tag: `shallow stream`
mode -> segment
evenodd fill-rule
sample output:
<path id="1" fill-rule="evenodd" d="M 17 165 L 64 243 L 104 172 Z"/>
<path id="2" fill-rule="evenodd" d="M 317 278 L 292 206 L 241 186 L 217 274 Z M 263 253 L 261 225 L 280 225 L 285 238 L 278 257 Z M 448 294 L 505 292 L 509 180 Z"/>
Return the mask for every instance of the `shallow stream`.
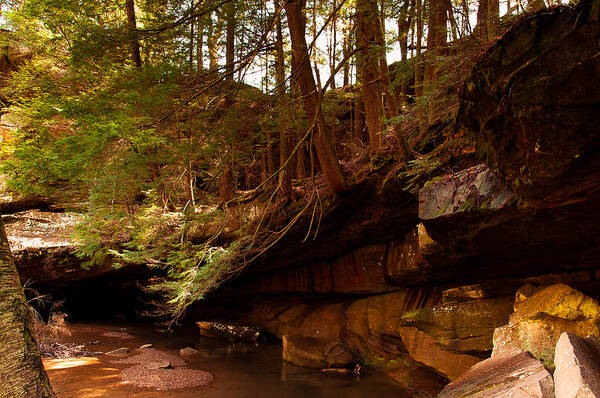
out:
<path id="1" fill-rule="evenodd" d="M 124 346 L 130 349 L 129 357 L 140 352 L 139 347 L 144 344 L 153 344 L 155 350 L 170 355 L 178 355 L 178 350 L 184 347 L 193 347 L 200 352 L 196 355 L 185 358 L 185 368 L 203 370 L 211 373 L 215 379 L 209 386 L 158 391 L 154 389 L 137 387 L 123 380 L 122 372 L 132 366 L 120 362 L 120 358 L 97 354 L 89 357 L 63 360 L 44 360 L 53 386 L 59 398 L 76 397 L 80 398 L 103 397 L 115 398 L 128 397 L 155 397 L 168 398 L 172 397 L 235 398 L 270 398 L 322 397 L 341 398 L 376 397 L 410 397 L 399 384 L 385 375 L 370 371 L 358 379 L 352 375 L 327 375 L 315 370 L 295 366 L 281 360 L 281 345 L 274 342 L 244 343 L 233 343 L 200 337 L 198 331 L 193 329 L 182 330 L 170 335 L 156 332 L 151 324 L 115 324 L 75 323 L 69 325 L 71 336 L 65 336 L 60 340 L 80 344 L 97 343 L 88 347 L 88 351 L 107 352 Z"/>

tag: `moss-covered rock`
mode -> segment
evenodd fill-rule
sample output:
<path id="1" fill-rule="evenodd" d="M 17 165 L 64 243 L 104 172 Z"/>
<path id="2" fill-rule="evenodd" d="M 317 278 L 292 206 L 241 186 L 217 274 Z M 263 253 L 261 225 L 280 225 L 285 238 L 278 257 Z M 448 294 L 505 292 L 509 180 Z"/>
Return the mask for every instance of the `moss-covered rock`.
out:
<path id="1" fill-rule="evenodd" d="M 600 336 L 600 306 L 597 301 L 564 284 L 556 284 L 538 290 L 523 301 L 521 296 L 517 293 L 518 300 L 515 304 L 515 312 L 509 317 L 509 324 L 497 329 L 494 333 L 494 346 L 493 355 L 498 355 L 508 350 L 519 348 L 529 352 L 544 363 L 549 369 L 553 369 L 554 365 L 555 346 L 562 333 L 566 332 L 583 337 L 590 335 L 595 336 Z"/>
<path id="2" fill-rule="evenodd" d="M 434 339 L 436 343 L 448 350 L 459 353 L 479 353 L 483 356 L 492 349 L 492 338 L 495 328 L 506 323 L 512 310 L 512 303 L 510 299 L 501 297 L 492 299 L 447 303 L 437 306 L 420 309 L 406 313 L 402 318 L 402 326 L 413 326 L 426 333 Z"/>
<path id="3" fill-rule="evenodd" d="M 514 193 L 499 180 L 494 175 L 485 165 L 478 165 L 427 184 L 419 192 L 419 216 L 421 220 L 430 220 L 459 213 L 495 210 L 505 207 L 514 201 Z"/>

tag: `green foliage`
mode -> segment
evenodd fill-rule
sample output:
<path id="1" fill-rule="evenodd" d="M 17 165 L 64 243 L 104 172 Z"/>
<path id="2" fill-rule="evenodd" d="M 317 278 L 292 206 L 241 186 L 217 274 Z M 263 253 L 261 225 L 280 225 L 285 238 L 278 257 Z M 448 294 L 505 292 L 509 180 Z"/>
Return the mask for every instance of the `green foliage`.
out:
<path id="1" fill-rule="evenodd" d="M 185 242 L 175 246 L 168 254 L 165 265 L 168 270 L 168 278 L 162 282 L 152 286 L 150 290 L 164 294 L 167 298 L 166 304 L 163 310 L 176 320 L 181 316 L 189 305 L 203 298 L 205 294 L 219 286 L 232 273 L 232 264 L 235 263 L 234 257 L 239 254 L 242 243 L 237 241 L 227 247 L 211 246 L 207 244 L 196 245 Z"/>

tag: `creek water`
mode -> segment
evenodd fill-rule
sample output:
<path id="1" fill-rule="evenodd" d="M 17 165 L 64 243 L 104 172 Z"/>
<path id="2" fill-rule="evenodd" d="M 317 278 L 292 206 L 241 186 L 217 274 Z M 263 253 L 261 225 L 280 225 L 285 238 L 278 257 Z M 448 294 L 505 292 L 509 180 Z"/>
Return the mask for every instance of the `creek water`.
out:
<path id="1" fill-rule="evenodd" d="M 153 344 L 154 349 L 172 355 L 178 355 L 178 350 L 184 347 L 193 347 L 200 352 L 196 355 L 185 358 L 185 367 L 210 372 L 215 378 L 209 386 L 158 391 L 154 389 L 137 387 L 123 380 L 122 373 L 129 365 L 120 362 L 118 358 L 98 354 L 83 358 L 44 361 L 52 384 L 59 398 L 75 397 L 79 398 L 108 397 L 112 398 L 137 397 L 185 398 L 190 397 L 217 398 L 268 398 L 325 397 L 329 398 L 390 397 L 407 397 L 411 396 L 398 383 L 384 374 L 369 372 L 359 378 L 349 375 L 327 375 L 315 370 L 300 367 L 281 361 L 281 345 L 275 342 L 262 341 L 257 343 L 236 343 L 200 337 L 198 331 L 191 328 L 179 330 L 173 334 L 157 333 L 151 324 L 83 323 L 69 324 L 71 335 L 62 337 L 60 341 L 80 344 L 97 343 L 88 347 L 89 351 L 106 352 L 123 347 L 130 348 L 129 356 L 135 355 L 143 344 Z"/>

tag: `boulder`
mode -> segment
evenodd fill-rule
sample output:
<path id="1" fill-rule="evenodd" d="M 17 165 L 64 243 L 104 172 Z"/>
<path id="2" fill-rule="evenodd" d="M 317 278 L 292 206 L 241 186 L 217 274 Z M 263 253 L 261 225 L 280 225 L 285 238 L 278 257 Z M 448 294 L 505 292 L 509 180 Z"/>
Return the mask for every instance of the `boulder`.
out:
<path id="1" fill-rule="evenodd" d="M 502 297 L 483 300 L 476 300 L 444 303 L 436 306 L 423 308 L 408 312 L 402 316 L 402 326 L 415 327 L 430 336 L 443 348 L 456 353 L 473 353 L 478 352 L 484 357 L 493 347 L 492 335 L 496 328 L 506 323 L 512 310 L 512 303 L 510 299 Z"/>
<path id="2" fill-rule="evenodd" d="M 182 356 L 191 356 L 198 355 L 200 352 L 194 348 L 190 347 L 185 347 L 179 350 L 179 355 Z"/>
<path id="3" fill-rule="evenodd" d="M 460 213 L 478 212 L 497 210 L 509 205 L 515 201 L 513 192 L 504 185 L 485 165 L 481 164 L 461 171 L 429 183 L 419 191 L 419 218 L 425 221 L 447 216 L 454 216 Z"/>
<path id="4" fill-rule="evenodd" d="M 511 322 L 515 322 L 521 319 L 530 319 L 541 313 L 556 317 L 574 321 L 584 321 L 595 319 L 600 316 L 600 304 L 595 300 L 589 297 L 567 285 L 559 283 L 537 290 L 526 299 L 521 301 L 518 296 L 514 308 L 515 312 L 510 317 Z M 519 289 L 518 294 L 521 294 L 522 289 Z"/>
<path id="5" fill-rule="evenodd" d="M 297 365 L 313 368 L 323 368 L 344 367 L 353 364 L 353 355 L 338 342 L 330 340 L 300 336 L 291 336 L 287 335 L 283 337 L 283 358 L 284 360 Z"/>
<path id="6" fill-rule="evenodd" d="M 415 309 L 439 304 L 440 292 L 438 288 L 424 288 L 422 289 L 412 289 L 356 300 L 345 310 L 343 327 L 341 331 L 341 339 L 345 345 L 366 364 L 375 368 L 389 370 L 407 367 L 418 364 L 410 358 L 400 337 L 400 330 L 403 326 L 401 316 L 407 312 Z"/>
<path id="7" fill-rule="evenodd" d="M 32 49 L 18 42 L 14 33 L 6 30 L 0 31 L 0 36 L 5 44 L 1 53 L 0 54 L 0 85 L 5 85 L 6 83 L 7 77 L 11 72 L 16 70 L 33 57 L 34 53 Z"/>
<path id="8" fill-rule="evenodd" d="M 259 328 L 218 322 L 209 322 L 201 321 L 196 323 L 200 330 L 200 334 L 205 337 L 220 339 L 224 339 L 232 341 L 256 341 L 260 335 L 261 332 Z"/>
<path id="9" fill-rule="evenodd" d="M 508 325 L 498 328 L 494 333 L 494 345 L 493 356 L 516 347 L 529 352 L 544 363 L 549 369 L 554 369 L 554 357 L 556 344 L 563 331 L 584 337 L 589 335 L 600 336 L 600 306 L 597 301 L 564 284 L 555 284 L 536 291 L 524 300 L 523 289 L 518 290 L 514 308 L 515 312 L 510 316 Z"/>
<path id="10" fill-rule="evenodd" d="M 344 305 L 339 303 L 330 304 L 308 303 L 303 303 L 298 300 L 267 299 L 257 300 L 252 304 L 252 312 L 244 322 L 257 325 L 266 331 L 280 338 L 286 335 L 300 335 L 337 340 L 344 323 Z"/>
<path id="11" fill-rule="evenodd" d="M 413 327 L 405 327 L 400 329 L 400 336 L 409 354 L 412 359 L 434 369 L 445 377 L 451 380 L 455 379 L 476 363 L 480 361 L 480 358 L 470 355 L 453 353 L 438 346 L 433 338 L 427 334 Z"/>
<path id="12" fill-rule="evenodd" d="M 486 398 L 491 397 L 500 398 L 525 397 L 554 398 L 554 383 L 552 377 L 540 361 L 524 351 L 518 350 L 509 350 L 497 356 L 487 359 L 476 364 L 459 377 L 446 386 L 437 398 Z"/>
<path id="13" fill-rule="evenodd" d="M 560 337 L 556 346 L 554 362 L 556 368 L 554 374 L 556 398 L 577 398 L 600 397 L 600 339 L 593 337 L 584 338 L 567 333 L 563 333 Z"/>
<path id="14" fill-rule="evenodd" d="M 518 200 L 512 189 L 485 165 L 481 164 L 453 173 L 437 177 L 428 182 L 419 192 L 419 202 L 418 253 L 427 265 L 416 267 L 413 262 L 401 263 L 401 271 L 406 273 L 419 283 L 425 282 L 446 283 L 454 285 L 480 283 L 509 276 L 523 278 L 538 274 L 563 272 L 571 268 L 584 268 L 596 263 L 600 256 L 597 248 L 600 243 L 600 184 L 595 196 L 589 195 L 584 198 L 561 202 L 561 207 L 554 202 L 538 203 L 534 206 Z M 411 277 L 395 279 L 406 286 L 412 286 Z M 590 172 L 588 179 L 600 181 L 597 175 Z"/>

